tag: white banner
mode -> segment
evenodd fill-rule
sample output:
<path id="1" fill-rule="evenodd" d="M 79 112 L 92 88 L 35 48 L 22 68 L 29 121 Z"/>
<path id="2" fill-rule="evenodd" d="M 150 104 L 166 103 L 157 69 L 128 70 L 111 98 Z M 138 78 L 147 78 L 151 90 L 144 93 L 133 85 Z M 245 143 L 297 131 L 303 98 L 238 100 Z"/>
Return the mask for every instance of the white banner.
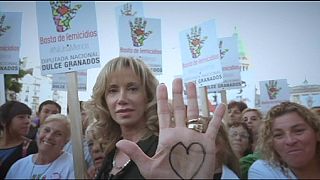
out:
<path id="1" fill-rule="evenodd" d="M 52 90 L 53 90 L 67 91 L 67 77 L 65 73 L 60 73 L 62 74 L 55 74 L 52 78 Z M 86 91 L 87 87 L 87 71 L 85 70 L 83 71 L 78 71 L 77 73 L 78 87 L 78 91 Z"/>
<path id="2" fill-rule="evenodd" d="M 162 74 L 162 52 L 161 29 L 161 20 L 159 19 L 147 18 L 137 17 L 123 16 L 119 16 L 119 26 L 118 28 L 119 32 L 119 36 L 120 56 L 129 56 L 142 59 L 151 69 L 156 75 Z"/>
<path id="3" fill-rule="evenodd" d="M 20 54 L 21 34 L 21 29 L 22 13 L 20 12 L 0 12 L 0 74 L 19 74 L 19 58 Z"/>
<path id="4" fill-rule="evenodd" d="M 262 112 L 266 112 L 270 110 L 270 108 L 271 108 L 276 105 L 279 104 L 284 101 L 289 101 L 290 99 L 290 93 L 288 85 L 286 79 L 277 79 L 279 80 L 274 80 L 260 81 L 260 96 L 261 108 Z"/>
<path id="5" fill-rule="evenodd" d="M 41 73 L 42 75 L 84 70 L 92 68 L 100 67 L 100 62 L 99 47 L 95 6 L 95 2 L 65 1 L 45 1 L 41 2 L 36 2 L 37 16 L 41 65 Z"/>
<path id="6" fill-rule="evenodd" d="M 241 68 L 239 58 L 238 46 L 237 37 L 233 36 L 234 37 L 229 37 L 221 38 L 218 40 L 219 50 L 220 57 L 223 75 L 223 83 L 215 84 L 216 85 L 207 86 L 208 93 L 209 92 L 217 92 L 221 90 L 238 89 L 242 88 L 242 84 L 240 72 Z"/>
<path id="7" fill-rule="evenodd" d="M 219 55 L 219 51 L 217 43 L 215 20 L 210 20 L 183 31 L 180 34 L 180 39 L 181 51 L 183 74 L 184 83 L 189 82 L 195 81 L 199 87 L 206 86 L 223 82 L 223 76 L 221 64 Z"/>

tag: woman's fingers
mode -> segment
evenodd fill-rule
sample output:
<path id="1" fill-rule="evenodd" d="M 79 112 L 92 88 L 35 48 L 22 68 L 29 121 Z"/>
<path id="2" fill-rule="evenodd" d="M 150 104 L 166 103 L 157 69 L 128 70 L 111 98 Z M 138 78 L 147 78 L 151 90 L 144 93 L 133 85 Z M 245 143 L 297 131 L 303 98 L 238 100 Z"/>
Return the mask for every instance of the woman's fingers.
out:
<path id="1" fill-rule="evenodd" d="M 197 97 L 196 89 L 196 85 L 193 83 L 189 82 L 187 88 L 188 105 L 187 110 L 187 120 L 193 119 L 197 119 L 199 116 L 199 111 Z"/>
<path id="2" fill-rule="evenodd" d="M 176 127 L 185 127 L 186 125 L 185 121 L 186 113 L 185 106 L 183 100 L 183 90 L 182 79 L 180 78 L 175 78 L 172 85 L 173 100 L 172 104 L 173 106 L 175 123 Z"/>
<path id="3" fill-rule="evenodd" d="M 159 84 L 157 88 L 157 109 L 159 121 L 159 125 L 160 131 L 164 128 L 168 128 L 170 125 L 171 118 L 170 115 L 170 111 L 168 105 L 168 98 L 167 87 L 163 84 Z"/>
<path id="4" fill-rule="evenodd" d="M 226 105 L 222 103 L 220 104 L 219 104 L 214 113 L 213 119 L 209 122 L 208 128 L 206 132 L 207 135 L 215 140 L 219 129 L 222 121 L 222 119 L 226 109 Z"/>

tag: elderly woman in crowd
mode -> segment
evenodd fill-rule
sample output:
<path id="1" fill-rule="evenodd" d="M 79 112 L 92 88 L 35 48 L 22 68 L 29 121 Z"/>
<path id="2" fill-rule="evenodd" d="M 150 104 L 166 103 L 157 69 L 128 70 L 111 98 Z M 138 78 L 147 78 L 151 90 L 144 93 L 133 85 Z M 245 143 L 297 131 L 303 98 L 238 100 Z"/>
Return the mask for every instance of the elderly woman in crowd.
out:
<path id="1" fill-rule="evenodd" d="M 239 161 L 240 158 L 252 153 L 251 147 L 252 141 L 252 136 L 251 132 L 245 123 L 241 122 L 235 122 L 230 124 L 229 123 L 228 136 L 229 134 L 229 139 L 232 149 L 236 155 Z"/>
<path id="2" fill-rule="evenodd" d="M 318 117 L 307 108 L 296 103 L 290 102 L 284 102 L 279 105 L 274 106 L 267 114 L 266 118 L 262 126 L 258 141 L 258 149 L 261 153 L 263 160 L 258 160 L 253 163 L 249 170 L 249 174 L 248 175 L 249 179 L 259 179 L 263 178 L 276 179 L 282 178 L 299 179 L 320 179 L 320 121 Z"/>
<path id="3" fill-rule="evenodd" d="M 36 142 L 24 137 L 28 134 L 31 123 L 30 116 L 32 113 L 31 109 L 23 103 L 16 101 L 10 101 L 3 104 L 0 108 L 0 179 L 4 179 L 8 171 L 12 164 L 21 158 L 26 156 L 37 152 L 37 147 Z"/>
<path id="4" fill-rule="evenodd" d="M 73 164 L 72 155 L 68 153 L 63 151 L 64 145 L 69 141 L 71 132 L 69 119 L 65 115 L 59 114 L 55 114 L 47 117 L 45 120 L 40 126 L 37 137 L 37 142 L 39 150 L 37 154 L 33 154 L 19 160 L 11 167 L 6 177 L 8 179 L 71 179 L 75 179 Z"/>

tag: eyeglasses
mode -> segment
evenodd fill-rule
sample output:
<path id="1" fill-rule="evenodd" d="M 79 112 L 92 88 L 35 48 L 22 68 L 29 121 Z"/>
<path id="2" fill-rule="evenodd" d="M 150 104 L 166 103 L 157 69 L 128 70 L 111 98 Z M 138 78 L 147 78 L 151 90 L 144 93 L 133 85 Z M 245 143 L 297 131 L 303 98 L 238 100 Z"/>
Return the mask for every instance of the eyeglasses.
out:
<path id="1" fill-rule="evenodd" d="M 234 138 L 239 135 L 241 139 L 248 139 L 249 137 L 249 135 L 245 133 L 242 133 L 234 132 L 230 134 L 230 137 Z"/>

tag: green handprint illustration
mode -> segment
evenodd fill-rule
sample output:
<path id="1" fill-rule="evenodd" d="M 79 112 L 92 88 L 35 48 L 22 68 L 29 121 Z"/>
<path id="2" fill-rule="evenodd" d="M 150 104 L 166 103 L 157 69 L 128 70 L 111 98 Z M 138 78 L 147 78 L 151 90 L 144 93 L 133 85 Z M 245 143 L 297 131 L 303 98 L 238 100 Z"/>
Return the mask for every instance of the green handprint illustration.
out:
<path id="1" fill-rule="evenodd" d="M 0 19 L 0 37 L 5 34 L 5 32 L 11 28 L 10 26 L 4 26 L 3 24 L 6 16 L 4 15 L 2 15 Z"/>
<path id="2" fill-rule="evenodd" d="M 133 16 L 138 12 L 134 11 L 136 12 L 132 12 L 132 4 L 128 3 L 127 3 L 123 5 L 123 11 L 121 8 L 121 14 L 125 16 Z"/>
<path id="3" fill-rule="evenodd" d="M 276 98 L 278 94 L 281 89 L 282 88 L 277 88 L 277 81 L 275 80 L 270 80 L 267 85 L 267 83 L 264 85 L 266 86 L 269 98 L 270 99 L 276 99 Z"/>
<path id="4" fill-rule="evenodd" d="M 139 47 L 144 45 L 144 39 L 145 41 L 148 37 L 152 32 L 152 31 L 145 32 L 145 29 L 147 22 L 145 19 L 142 23 L 142 18 L 135 18 L 134 24 L 130 21 L 131 36 L 133 43 L 133 44 L 135 47 Z"/>
<path id="5" fill-rule="evenodd" d="M 197 58 L 198 57 L 201 55 L 201 49 L 204 42 L 207 38 L 207 36 L 205 36 L 201 41 L 201 27 L 198 28 L 198 30 L 196 25 L 195 27 L 191 28 L 191 35 L 187 34 L 188 44 L 189 42 L 189 48 L 191 52 L 193 58 Z"/>
<path id="6" fill-rule="evenodd" d="M 71 1 L 50 1 L 50 6 L 51 6 L 54 23 L 55 23 L 57 32 L 63 32 L 71 28 L 70 24 L 71 20 L 75 17 L 76 13 L 81 7 L 81 4 L 75 5 L 75 7 L 71 9 Z"/>
<path id="7" fill-rule="evenodd" d="M 222 44 L 223 46 L 223 42 L 221 39 L 219 43 L 220 59 L 224 59 L 223 58 L 225 55 L 229 50 L 230 49 L 224 49 L 223 51 Z"/>

